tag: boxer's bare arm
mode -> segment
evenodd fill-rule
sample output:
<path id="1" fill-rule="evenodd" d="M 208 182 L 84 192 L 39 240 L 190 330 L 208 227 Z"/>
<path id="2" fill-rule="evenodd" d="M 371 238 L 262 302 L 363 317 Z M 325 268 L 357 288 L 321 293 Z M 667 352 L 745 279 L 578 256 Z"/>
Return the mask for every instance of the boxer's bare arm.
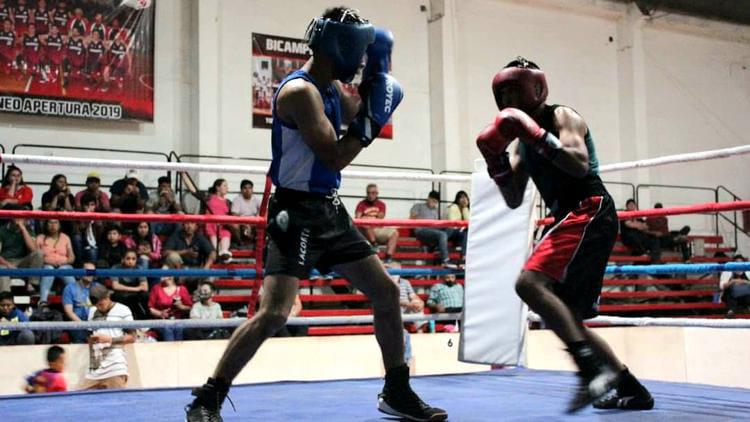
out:
<path id="1" fill-rule="evenodd" d="M 589 157 L 588 150 L 585 143 L 585 136 L 588 130 L 587 126 L 583 118 L 570 108 L 566 107 L 558 107 L 555 111 L 555 122 L 559 131 L 559 139 L 563 146 L 563 148 L 553 161 L 554 165 L 563 171 L 575 177 L 584 177 L 587 173 L 589 169 Z"/>
<path id="2" fill-rule="evenodd" d="M 510 163 L 512 170 L 512 176 L 498 186 L 507 204 L 511 208 L 516 208 L 522 204 L 525 190 L 529 179 L 529 175 L 524 168 L 518 148 L 519 142 L 517 139 L 508 146 L 507 151 L 509 155 Z"/>
<path id="3" fill-rule="evenodd" d="M 278 115 L 283 121 L 295 124 L 306 143 L 312 150 L 317 158 L 322 161 L 325 166 L 334 171 L 339 171 L 349 165 L 362 149 L 362 145 L 358 139 L 352 136 L 345 135 L 339 140 L 333 127 L 326 116 L 322 98 L 316 87 L 310 83 L 301 79 L 295 79 L 285 84 L 278 96 L 276 105 Z"/>
<path id="4" fill-rule="evenodd" d="M 340 101 L 341 99 L 342 122 L 348 125 L 354 118 L 359 111 L 361 104 L 359 98 L 349 93 L 340 81 L 333 81 L 334 85 L 339 93 Z"/>

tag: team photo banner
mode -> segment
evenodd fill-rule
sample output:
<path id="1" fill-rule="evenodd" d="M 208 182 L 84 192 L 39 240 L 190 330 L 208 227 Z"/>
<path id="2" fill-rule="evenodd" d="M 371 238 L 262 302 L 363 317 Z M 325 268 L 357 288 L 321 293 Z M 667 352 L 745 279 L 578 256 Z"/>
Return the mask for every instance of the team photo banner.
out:
<path id="1" fill-rule="evenodd" d="M 113 120 L 153 121 L 154 100 L 153 91 L 155 0 L 101 0 L 84 2 L 39 0 L 22 2 L 6 0 L 0 10 L 0 112 L 45 116 Z"/>
<path id="2" fill-rule="evenodd" d="M 271 107 L 273 96 L 278 89 L 281 82 L 288 74 L 302 67 L 313 54 L 303 39 L 264 34 L 252 33 L 252 78 L 251 82 L 252 90 L 252 128 L 272 129 L 272 111 Z M 342 84 L 343 89 L 353 95 L 358 97 L 358 76 L 352 84 Z M 393 139 L 393 127 L 391 121 L 381 131 L 380 138 Z"/>

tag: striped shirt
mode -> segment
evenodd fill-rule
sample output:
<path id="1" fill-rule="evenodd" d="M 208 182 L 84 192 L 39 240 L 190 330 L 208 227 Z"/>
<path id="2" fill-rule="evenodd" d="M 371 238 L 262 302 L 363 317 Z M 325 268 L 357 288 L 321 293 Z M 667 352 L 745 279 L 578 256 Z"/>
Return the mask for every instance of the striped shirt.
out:
<path id="1" fill-rule="evenodd" d="M 86 379 L 93 380 L 100 380 L 122 375 L 128 375 L 128 367 L 125 352 L 121 345 L 114 345 L 106 343 L 89 344 L 90 358 L 89 368 L 86 374 Z M 107 314 L 102 314 L 94 307 L 90 308 L 89 313 L 89 321 L 132 321 L 133 317 L 129 308 L 122 304 L 116 302 Z M 94 334 L 104 334 L 113 338 L 122 337 L 125 333 L 123 329 L 119 328 L 101 328 L 94 330 Z"/>
<path id="2" fill-rule="evenodd" d="M 456 283 L 451 286 L 449 286 L 443 283 L 432 285 L 428 299 L 428 304 L 441 304 L 446 308 L 462 308 L 464 300 L 464 290 L 462 285 Z"/>
<path id="3" fill-rule="evenodd" d="M 408 280 L 401 277 L 398 282 L 400 291 L 400 302 L 406 301 L 410 301 L 410 296 L 415 293 L 413 288 Z M 402 313 L 413 313 L 405 306 L 401 306 Z"/>

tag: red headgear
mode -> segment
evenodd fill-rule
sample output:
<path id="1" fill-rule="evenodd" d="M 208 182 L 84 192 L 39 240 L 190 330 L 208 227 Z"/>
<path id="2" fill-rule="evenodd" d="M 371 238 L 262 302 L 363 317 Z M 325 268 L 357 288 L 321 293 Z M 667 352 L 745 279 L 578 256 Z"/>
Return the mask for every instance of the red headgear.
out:
<path id="1" fill-rule="evenodd" d="M 507 87 L 514 87 L 518 89 L 520 100 L 519 108 L 524 111 L 531 112 L 537 109 L 546 100 L 548 93 L 548 88 L 544 72 L 540 70 L 532 63 L 523 58 L 519 58 L 510 65 L 499 72 L 495 75 L 492 82 L 493 92 L 497 106 L 501 110 L 509 106 L 502 103 L 501 89 Z"/>

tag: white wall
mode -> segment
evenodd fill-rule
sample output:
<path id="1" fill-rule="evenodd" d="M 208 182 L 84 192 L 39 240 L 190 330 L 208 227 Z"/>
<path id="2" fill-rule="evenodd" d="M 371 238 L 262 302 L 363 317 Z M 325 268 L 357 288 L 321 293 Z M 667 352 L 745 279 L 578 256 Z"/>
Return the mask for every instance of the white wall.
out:
<path id="1" fill-rule="evenodd" d="M 378 141 L 356 159 L 355 163 L 469 171 L 476 156 L 475 136 L 496 111 L 489 86 L 492 74 L 519 53 L 537 61 L 548 74 L 551 102 L 569 104 L 585 116 L 595 138 L 602 164 L 747 143 L 750 119 L 743 118 L 750 103 L 750 27 L 669 15 L 649 21 L 635 7 L 605 0 L 383 0 L 378 2 L 354 0 L 348 2 L 377 24 L 392 29 L 396 39 L 392 70 L 405 89 L 405 99 L 395 116 L 395 139 Z M 115 123 L 0 115 L 0 140 L 8 149 L 18 142 L 118 147 L 148 150 L 270 158 L 270 130 L 251 128 L 251 33 L 256 32 L 301 37 L 309 19 L 330 5 L 328 1 L 214 0 L 157 3 L 156 76 L 156 111 L 154 124 Z M 604 175 L 605 179 L 631 182 L 714 186 L 722 183 L 744 198 L 750 197 L 750 185 L 744 182 L 750 175 L 743 158 L 732 159 Z M 381 196 L 425 197 L 430 183 L 381 183 Z M 707 200 L 704 193 L 657 191 L 643 197 L 646 206 L 659 199 L 667 205 Z M 344 180 L 342 194 L 361 196 L 366 181 Z M 412 203 L 392 201 L 389 217 L 404 217 Z M 234 184 L 243 176 L 203 174 L 199 184 L 205 188 L 216 176 L 226 176 Z M 444 199 L 451 199 L 461 185 L 453 183 L 445 188 Z M 613 193 L 620 204 L 631 194 L 613 186 Z M 711 222 L 693 218 L 692 225 L 709 231 Z M 82 179 L 85 170 L 66 170 L 73 179 Z M 47 180 L 54 170 L 31 170 L 45 175 L 33 179 Z M 147 181 L 154 181 L 158 174 L 146 174 Z"/>

